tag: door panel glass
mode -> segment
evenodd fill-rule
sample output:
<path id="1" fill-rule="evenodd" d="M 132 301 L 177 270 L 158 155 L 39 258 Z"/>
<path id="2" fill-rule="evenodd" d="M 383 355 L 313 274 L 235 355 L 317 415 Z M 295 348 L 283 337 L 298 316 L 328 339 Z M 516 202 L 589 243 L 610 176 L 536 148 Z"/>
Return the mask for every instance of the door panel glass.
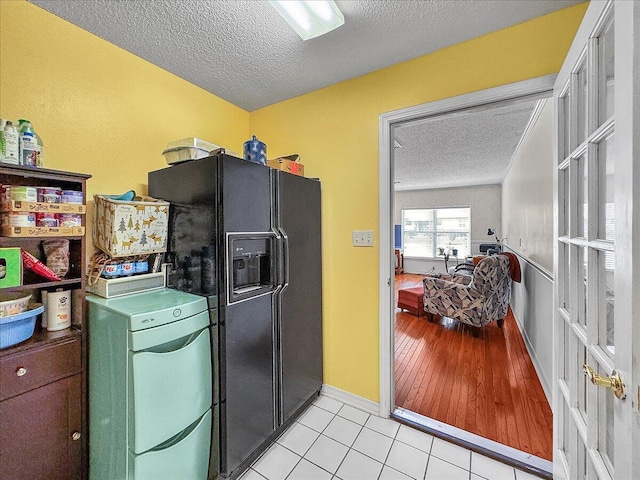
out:
<path id="1" fill-rule="evenodd" d="M 603 388 L 598 388 L 598 403 L 600 411 L 598 413 L 599 424 L 599 429 L 598 449 L 609 472 L 613 477 L 614 457 L 614 402 L 616 399 L 611 390 Z M 603 376 L 607 376 L 612 372 L 607 372 L 599 367 L 597 372 Z"/>
<path id="2" fill-rule="evenodd" d="M 599 316 L 599 344 L 612 359 L 615 353 L 614 338 L 614 277 L 615 253 L 598 251 L 598 294 Z"/>
<path id="3" fill-rule="evenodd" d="M 588 133 L 588 114 L 587 101 L 588 85 L 586 65 L 583 65 L 578 72 L 577 77 L 577 91 L 578 95 L 577 100 L 577 110 L 578 144 L 576 146 L 580 144 L 586 140 Z"/>
<path id="4" fill-rule="evenodd" d="M 610 135 L 598 145 L 598 181 L 599 199 L 598 238 L 613 241 L 615 233 L 614 200 L 613 180 L 614 176 L 614 157 L 613 153 L 614 141 L 614 136 Z"/>
<path id="5" fill-rule="evenodd" d="M 578 408 L 585 423 L 587 423 L 588 384 L 588 380 L 586 375 L 579 374 L 578 377 Z M 576 372 L 582 372 L 582 366 L 587 363 L 587 348 L 580 343 L 579 346 L 578 362 L 575 366 Z"/>
<path id="6" fill-rule="evenodd" d="M 572 258 L 574 259 L 576 266 L 577 281 L 573 285 L 575 289 L 576 299 L 576 307 L 573 320 L 586 328 L 586 309 L 587 287 L 587 266 L 586 249 L 578 246 L 572 246 L 574 254 Z"/>
<path id="7" fill-rule="evenodd" d="M 569 156 L 572 150 L 571 146 L 570 125 L 570 103 L 571 97 L 568 91 L 565 96 L 560 98 L 560 104 L 562 119 L 561 131 L 562 139 L 562 151 L 560 155 L 560 161 L 561 161 Z"/>
<path id="8" fill-rule="evenodd" d="M 603 123 L 614 114 L 614 89 L 615 85 L 614 80 L 614 27 L 613 20 L 611 19 L 598 40 L 599 54 L 600 80 L 600 105 L 599 124 Z"/>
<path id="9" fill-rule="evenodd" d="M 564 419 L 563 424 L 563 436 L 562 449 L 564 453 L 570 469 L 575 464 L 576 454 L 576 445 L 572 443 L 572 436 L 575 440 L 577 433 L 575 425 L 568 406 L 563 400 L 563 413 Z"/>
<path id="10" fill-rule="evenodd" d="M 575 176 L 576 188 L 576 218 L 575 227 L 576 229 L 575 236 L 586 238 L 588 218 L 587 201 L 588 190 L 587 177 L 588 174 L 586 162 L 586 158 L 582 156 L 575 161 L 574 164 L 576 168 Z"/>
<path id="11" fill-rule="evenodd" d="M 562 343 L 560 344 L 564 345 L 563 356 L 562 371 L 559 372 L 560 377 L 565 380 L 566 384 L 570 384 L 570 372 L 573 364 L 569 358 L 569 350 L 570 335 L 572 335 L 569 325 L 564 319 L 562 320 L 563 328 L 563 338 L 561 339 Z"/>
<path id="12" fill-rule="evenodd" d="M 570 233 L 570 209 L 569 211 L 570 203 L 570 181 L 569 168 L 559 171 L 560 178 L 559 181 L 559 186 L 562 190 L 559 197 L 562 198 L 563 213 L 561 221 L 562 222 L 559 228 L 559 236 L 568 236 Z"/>
<path id="13" fill-rule="evenodd" d="M 570 268 L 570 246 L 564 243 L 560 243 L 561 256 L 560 257 L 560 266 L 561 270 L 560 274 L 562 279 L 560 307 L 568 311 L 570 307 L 570 287 L 571 283 Z"/>
<path id="14" fill-rule="evenodd" d="M 587 480 L 587 453 L 582 440 L 578 437 L 578 452 L 577 450 L 578 458 L 578 473 L 577 478 L 583 480 Z"/>

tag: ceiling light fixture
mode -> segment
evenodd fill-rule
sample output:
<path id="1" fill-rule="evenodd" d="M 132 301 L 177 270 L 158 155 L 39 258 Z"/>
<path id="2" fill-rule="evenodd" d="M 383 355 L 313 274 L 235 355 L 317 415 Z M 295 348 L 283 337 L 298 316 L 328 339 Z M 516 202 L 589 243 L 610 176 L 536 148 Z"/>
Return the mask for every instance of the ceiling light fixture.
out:
<path id="1" fill-rule="evenodd" d="M 299 0 L 282 0 L 278 1 L 268 1 L 271 5 L 287 22 L 304 41 L 324 34 L 344 24 L 344 16 L 332 0 L 311 0 L 307 1 Z"/>

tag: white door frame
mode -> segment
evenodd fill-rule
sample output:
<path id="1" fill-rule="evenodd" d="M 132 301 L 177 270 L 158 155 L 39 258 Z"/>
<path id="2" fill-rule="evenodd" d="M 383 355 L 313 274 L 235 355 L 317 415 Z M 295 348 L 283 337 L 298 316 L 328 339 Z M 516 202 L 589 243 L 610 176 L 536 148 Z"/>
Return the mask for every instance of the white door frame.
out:
<path id="1" fill-rule="evenodd" d="M 620 166 L 623 173 L 616 185 L 623 197 L 629 199 L 628 203 L 617 208 L 616 216 L 620 210 L 625 213 L 615 225 L 623 238 L 619 242 L 616 234 L 617 250 L 621 254 L 616 260 L 617 275 L 615 287 L 619 292 L 618 296 L 630 300 L 618 306 L 617 314 L 629 319 L 629 331 L 616 333 L 615 342 L 626 355 L 621 358 L 616 357 L 616 367 L 626 379 L 630 406 L 622 411 L 620 423 L 629 427 L 622 434 L 623 440 L 616 444 L 616 457 L 631 459 L 616 468 L 616 478 L 636 478 L 640 472 L 640 457 L 636 449 L 640 446 L 640 371 L 637 367 L 640 360 L 640 282 L 637 277 L 640 272 L 640 239 L 637 235 L 640 222 L 639 194 L 640 176 L 640 101 L 638 94 L 640 83 L 640 5 L 636 2 L 615 2 L 616 44 L 623 40 L 624 49 L 616 50 L 616 83 L 615 104 L 616 126 L 616 154 L 621 156 Z M 628 75 L 621 75 L 623 71 Z"/>
<path id="2" fill-rule="evenodd" d="M 395 125 L 431 116 L 440 115 L 492 103 L 545 93 L 552 93 L 556 75 L 550 75 L 532 79 L 402 109 L 381 114 L 379 118 L 379 266 L 380 273 L 379 282 L 379 374 L 379 416 L 389 418 L 394 408 L 394 381 L 393 377 L 394 365 L 394 331 L 392 327 L 394 316 L 392 273 L 395 269 L 395 258 L 393 250 L 393 189 L 394 181 L 392 129 Z"/>

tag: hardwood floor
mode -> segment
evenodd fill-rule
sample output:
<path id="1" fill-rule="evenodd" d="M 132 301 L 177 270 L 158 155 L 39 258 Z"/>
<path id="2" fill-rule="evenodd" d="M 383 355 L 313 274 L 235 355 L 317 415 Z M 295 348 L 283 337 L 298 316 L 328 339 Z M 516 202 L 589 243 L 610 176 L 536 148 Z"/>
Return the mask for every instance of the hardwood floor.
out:
<path id="1" fill-rule="evenodd" d="M 552 413 L 514 318 L 510 309 L 501 330 L 494 322 L 484 327 L 477 338 L 473 338 L 471 327 L 452 319 L 435 317 L 434 323 L 429 322 L 425 316 L 418 317 L 396 308 L 395 343 L 395 401 L 398 406 L 548 460 L 552 460 Z M 403 274 L 396 276 L 395 297 L 397 306 L 397 290 L 421 285 L 422 275 Z"/>

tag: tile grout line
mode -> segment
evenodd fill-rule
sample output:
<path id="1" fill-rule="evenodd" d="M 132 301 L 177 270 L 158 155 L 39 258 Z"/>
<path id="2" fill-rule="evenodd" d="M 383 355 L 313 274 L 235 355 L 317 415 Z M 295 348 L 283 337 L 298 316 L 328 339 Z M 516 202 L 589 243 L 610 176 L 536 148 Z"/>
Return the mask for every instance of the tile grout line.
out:
<path id="1" fill-rule="evenodd" d="M 431 436 L 431 442 L 428 452 L 416 446 L 398 439 L 398 437 L 402 424 L 399 425 L 392 437 L 365 425 L 373 415 L 363 411 L 367 416 L 362 424 L 339 414 L 347 404 L 337 401 L 335 401 L 341 404 L 340 408 L 335 412 L 315 403 L 311 404 L 323 411 L 331 414 L 331 418 L 324 428 L 320 431 L 296 420 L 289 428 L 275 439 L 272 445 L 277 444 L 281 447 L 297 456 L 298 460 L 292 469 L 284 479 L 288 479 L 303 459 L 330 475 L 334 478 L 338 478 L 337 473 L 350 451 L 353 450 L 358 453 L 371 460 L 382 464 L 382 468 L 378 476 L 379 479 L 385 467 L 404 475 L 404 473 L 394 468 L 387 463 L 390 454 L 394 444 L 396 442 L 423 452 L 427 454 L 427 461 L 422 479 L 427 480 L 427 473 L 430 461 L 432 456 L 452 466 L 465 470 L 465 468 L 459 466 L 432 453 L 436 439 L 435 437 Z M 348 448 L 347 452 L 337 468 L 335 474 L 306 458 L 306 455 L 313 446 L 318 440 L 322 436 Z M 355 442 L 365 429 L 391 439 L 392 443 L 383 462 L 364 453 L 354 448 Z M 282 444 L 278 442 L 287 432 L 297 424 L 304 427 L 318 434 L 318 436 L 306 450 L 301 455 Z M 328 427 L 336 417 L 340 417 L 341 419 L 358 425 L 360 428 L 351 445 L 346 444 L 325 434 Z M 473 452 L 469 450 L 469 467 L 467 470 L 470 480 L 473 474 L 480 478 L 486 478 L 481 475 L 473 472 L 471 467 L 473 459 Z M 271 480 L 252 467 L 268 452 L 265 451 L 259 458 L 254 461 L 247 471 L 251 470 L 264 479 Z M 512 472 L 514 480 L 518 480 L 516 468 L 512 468 Z M 359 410 L 356 407 L 350 406 L 352 409 Z"/>
<path id="2" fill-rule="evenodd" d="M 347 455 L 351 449 L 369 459 L 382 464 L 383 470 L 385 466 L 392 470 L 400 473 L 406 475 L 386 463 L 394 443 L 397 442 L 404 445 L 426 453 L 427 459 L 423 479 L 427 480 L 426 473 L 432 456 L 452 466 L 465 470 L 469 473 L 469 480 L 470 480 L 472 475 L 485 479 L 479 474 L 473 472 L 471 466 L 473 458 L 473 452 L 469 450 L 469 467 L 465 468 L 444 459 L 432 453 L 435 441 L 435 437 L 431 436 L 431 443 L 428 451 L 423 450 L 417 446 L 398 439 L 401 427 L 401 424 L 393 436 L 390 436 L 366 426 L 366 423 L 373 414 L 367 414 L 367 417 L 363 424 L 341 415 L 340 412 L 347 404 L 342 403 L 339 409 L 335 412 L 314 403 L 313 405 L 322 410 L 332 415 L 331 421 L 320 431 L 299 422 L 295 422 L 311 430 L 348 448 Z M 388 452 L 383 462 L 354 448 L 355 442 L 364 430 L 365 428 L 369 431 L 386 437 L 392 439 L 392 445 Z M 344 420 L 358 425 L 360 429 L 351 445 L 346 444 L 340 440 L 331 437 L 325 433 L 329 425 L 337 416 Z M 334 476 L 338 473 L 333 474 L 324 468 L 309 460 L 305 456 L 318 439 L 315 440 L 302 456 L 283 445 L 282 446 L 288 450 L 311 463 L 326 472 Z M 514 467 L 512 470 L 514 476 L 514 480 L 517 480 L 517 475 Z M 338 471 L 344 461 L 344 457 L 338 467 Z"/>
<path id="3" fill-rule="evenodd" d="M 301 462 L 304 457 L 299 457 L 299 459 L 289 473 L 285 476 L 285 480 L 289 478 L 295 469 Z M 287 448 L 285 447 L 281 445 L 283 448 Z M 270 478 L 269 480 L 271 480 Z"/>
<path id="4" fill-rule="evenodd" d="M 323 429 L 319 434 L 318 438 L 312 443 L 305 453 L 305 455 L 309 452 L 315 443 L 319 440 L 322 435 L 323 437 L 323 433 L 327 428 L 328 426 L 335 417 L 338 416 L 337 413 L 334 413 L 324 409 L 323 408 L 318 406 L 318 408 L 320 408 L 325 411 L 332 414 L 333 416 L 332 418 Z M 330 472 L 324 468 L 322 466 L 318 465 L 309 459 L 304 456 L 303 457 L 301 457 L 316 466 L 324 471 L 328 472 L 333 477 L 331 478 L 335 477 L 340 466 L 339 464 L 337 469 L 335 473 Z M 342 445 L 345 445 L 326 435 L 324 436 L 341 444 Z M 307 426 L 309 428 L 317 432 L 317 430 Z"/>
<path id="5" fill-rule="evenodd" d="M 430 446 L 427 458 L 427 463 L 425 467 L 425 471 L 423 476 L 424 480 L 427 480 L 427 473 L 430 461 L 431 461 L 432 455 L 431 451 L 432 452 L 435 441 L 435 437 L 431 436 L 432 437 Z M 470 477 L 469 480 L 471 480 Z"/>
<path id="6" fill-rule="evenodd" d="M 346 446 L 348 449 L 345 455 L 336 469 L 335 473 L 331 474 L 334 476 L 332 477 L 336 477 L 339 470 L 347 456 L 351 447 Z M 347 446 L 345 445 L 337 440 L 333 439 L 330 437 L 326 435 L 324 435 L 328 438 L 333 440 L 342 445 Z M 331 421 L 338 415 L 338 414 L 338 413 L 340 410 L 334 414 L 334 416 Z M 331 422 L 329 422 L 323 431 L 326 430 Z M 362 426 L 361 431 L 363 427 L 364 429 L 364 426 Z M 343 418 L 345 417 L 340 417 Z M 344 419 L 347 420 L 349 419 Z M 355 443 L 355 438 L 354 441 Z"/>

